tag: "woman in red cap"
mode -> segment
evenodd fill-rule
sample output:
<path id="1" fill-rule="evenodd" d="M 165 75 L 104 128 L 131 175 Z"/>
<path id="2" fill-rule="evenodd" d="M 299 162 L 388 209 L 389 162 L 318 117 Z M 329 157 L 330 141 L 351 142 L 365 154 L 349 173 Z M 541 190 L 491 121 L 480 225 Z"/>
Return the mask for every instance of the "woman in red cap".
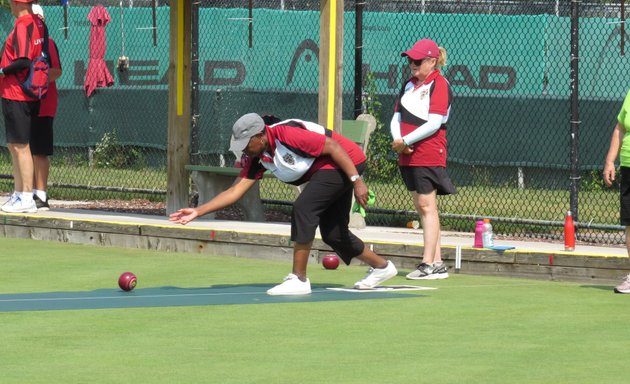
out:
<path id="1" fill-rule="evenodd" d="M 448 272 L 441 258 L 440 241 L 440 226 L 437 202 L 437 195 L 455 194 L 456 190 L 451 181 L 446 170 L 447 149 L 446 128 L 451 106 L 452 95 L 448 81 L 442 75 L 439 68 L 446 64 L 446 50 L 430 39 L 422 39 L 414 44 L 412 48 L 402 53 L 401 57 L 407 57 L 412 77 L 405 82 L 398 97 L 390 127 L 393 140 L 392 149 L 399 154 L 399 166 L 402 178 L 407 188 L 411 192 L 414 204 L 421 218 L 423 229 L 424 250 L 422 260 L 415 270 L 407 275 L 407 279 L 443 279 L 448 277 Z"/>

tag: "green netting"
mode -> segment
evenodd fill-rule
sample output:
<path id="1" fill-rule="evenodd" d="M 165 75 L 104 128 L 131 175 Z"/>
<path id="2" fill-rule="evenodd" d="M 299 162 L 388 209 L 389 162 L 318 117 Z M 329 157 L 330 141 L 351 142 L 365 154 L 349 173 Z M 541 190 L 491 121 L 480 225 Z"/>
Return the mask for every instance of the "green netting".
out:
<path id="1" fill-rule="evenodd" d="M 540 221 L 560 222 L 569 205 L 571 90 L 570 2 L 478 0 L 405 2 L 384 0 L 363 2 L 362 23 L 356 26 L 358 2 L 344 1 L 343 119 L 355 118 L 354 100 L 363 99 L 362 109 L 376 115 L 379 124 L 370 148 L 371 165 L 366 177 L 380 197 L 369 223 L 381 225 L 403 225 L 414 208 L 398 177 L 393 153 L 389 149 L 388 125 L 397 92 L 409 70 L 399 54 L 420 38 L 431 37 L 448 50 L 448 63 L 443 72 L 452 84 L 455 98 L 449 128 L 449 170 L 460 194 L 439 201 L 447 229 L 474 230 L 473 216 L 496 217 L 495 232 L 512 234 L 544 232 L 546 236 L 559 236 L 556 230 L 530 223 Z M 136 190 L 157 192 L 153 198 L 162 199 L 166 184 L 169 6 L 164 0 L 156 1 L 155 20 L 152 0 L 102 1 L 112 19 L 106 28 L 107 40 L 106 62 L 115 80 L 114 87 L 100 88 L 88 99 L 83 90 L 91 26 L 86 17 L 95 3 L 77 0 L 64 10 L 57 1 L 42 1 L 51 33 L 60 50 L 64 74 L 58 82 L 61 102 L 55 124 L 56 154 L 53 159 L 51 183 L 72 186 L 72 194 L 60 187 L 52 194 L 102 198 L 133 197 Z M 191 38 L 197 45 L 198 72 L 192 73 L 195 95 L 191 161 L 203 164 L 229 166 L 234 159 L 228 150 L 231 125 L 241 114 L 253 111 L 317 121 L 319 74 L 320 3 L 302 0 L 257 0 L 251 12 L 241 0 L 203 0 L 193 5 L 198 12 L 196 32 Z M 596 240 L 619 240 L 617 190 L 604 188 L 599 175 L 617 113 L 630 83 L 628 54 L 623 51 L 629 35 L 621 28 L 620 1 L 580 3 L 579 36 L 579 153 L 580 221 L 605 226 L 605 231 L 583 230 Z M 290 197 L 273 184 L 262 185 L 265 199 L 290 202 Z M 0 11 L 0 33 L 7 35 L 14 21 L 7 8 Z M 5 148 L 0 155 L 0 174 L 9 176 L 12 168 Z M 360 66 L 355 66 L 357 26 L 362 38 Z M 129 57 L 129 68 L 121 71 L 118 66 L 120 56 Z M 364 82 L 358 87 L 354 84 L 356 72 L 361 70 Z M 4 129 L 0 128 L 0 143 L 4 144 Z M 11 189 L 10 183 L 4 182 L 3 191 Z"/>

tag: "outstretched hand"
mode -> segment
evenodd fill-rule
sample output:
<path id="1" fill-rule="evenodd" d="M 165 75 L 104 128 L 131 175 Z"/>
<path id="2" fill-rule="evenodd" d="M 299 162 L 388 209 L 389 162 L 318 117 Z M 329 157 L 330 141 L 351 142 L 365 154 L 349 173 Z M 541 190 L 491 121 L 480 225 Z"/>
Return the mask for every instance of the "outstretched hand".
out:
<path id="1" fill-rule="evenodd" d="M 184 225 L 188 223 L 198 217 L 199 215 L 196 209 L 192 208 L 183 208 L 169 215 L 169 221 L 180 224 Z"/>

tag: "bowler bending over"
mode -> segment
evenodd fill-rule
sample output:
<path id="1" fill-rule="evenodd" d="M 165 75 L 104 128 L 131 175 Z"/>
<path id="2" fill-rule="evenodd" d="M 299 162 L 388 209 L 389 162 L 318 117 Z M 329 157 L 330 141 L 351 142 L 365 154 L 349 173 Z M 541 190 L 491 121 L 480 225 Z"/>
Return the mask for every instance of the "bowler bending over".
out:
<path id="1" fill-rule="evenodd" d="M 239 118 L 234 124 L 230 150 L 238 156 L 243 153 L 241 160 L 242 170 L 231 187 L 197 208 L 184 208 L 170 215 L 169 221 L 186 224 L 198 217 L 224 208 L 238 201 L 268 170 L 285 183 L 299 185 L 308 182 L 293 204 L 291 224 L 291 239 L 294 243 L 292 272 L 285 277 L 283 282 L 267 291 L 268 295 L 302 295 L 311 293 L 311 286 L 307 274 L 307 262 L 318 225 L 323 241 L 334 250 L 347 265 L 354 257 L 369 265 L 368 274 L 353 286 L 358 289 L 371 289 L 397 275 L 397 269 L 392 263 L 373 252 L 348 229 L 353 193 L 357 202 L 365 208 L 368 196 L 368 189 L 360 175 L 364 171 L 366 158 L 360 147 L 350 140 L 315 123 L 294 119 L 282 121 L 268 126 L 258 114 L 250 113 Z"/>

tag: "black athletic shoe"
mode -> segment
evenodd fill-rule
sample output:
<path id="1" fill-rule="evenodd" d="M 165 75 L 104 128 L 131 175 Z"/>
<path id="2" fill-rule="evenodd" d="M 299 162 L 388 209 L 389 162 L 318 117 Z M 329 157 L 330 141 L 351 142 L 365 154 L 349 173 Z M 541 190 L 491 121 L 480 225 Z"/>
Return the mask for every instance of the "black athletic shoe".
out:
<path id="1" fill-rule="evenodd" d="M 37 195 L 34 195 L 33 200 L 34 200 L 38 211 L 47 211 L 50 209 L 47 198 L 46 201 L 42 201 Z"/>

